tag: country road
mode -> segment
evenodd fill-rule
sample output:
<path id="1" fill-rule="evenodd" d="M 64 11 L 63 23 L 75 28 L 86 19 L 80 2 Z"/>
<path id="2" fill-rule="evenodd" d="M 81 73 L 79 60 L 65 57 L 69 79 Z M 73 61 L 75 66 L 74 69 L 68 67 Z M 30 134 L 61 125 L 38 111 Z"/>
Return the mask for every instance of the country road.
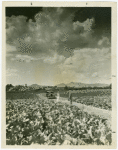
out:
<path id="1" fill-rule="evenodd" d="M 110 124 L 111 124 L 111 117 L 112 111 L 98 108 L 97 107 L 89 106 L 79 103 L 74 102 L 71 104 L 77 106 L 77 107 L 85 112 L 86 112 L 92 115 L 100 116 L 102 118 L 107 119 Z M 59 102 L 69 104 L 70 106 L 70 103 L 67 99 L 67 98 L 60 97 Z M 44 95 L 39 94 L 38 95 L 41 99 L 45 99 L 48 100 L 48 98 L 43 96 Z M 53 100 L 58 101 L 56 99 Z"/>

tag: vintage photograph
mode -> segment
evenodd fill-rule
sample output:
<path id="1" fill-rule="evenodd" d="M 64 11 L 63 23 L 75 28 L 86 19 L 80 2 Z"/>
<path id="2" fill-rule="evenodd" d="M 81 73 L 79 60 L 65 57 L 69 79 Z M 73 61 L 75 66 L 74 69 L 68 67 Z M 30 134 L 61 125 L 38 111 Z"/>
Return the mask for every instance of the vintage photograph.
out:
<path id="1" fill-rule="evenodd" d="M 6 68 L 5 93 L 5 123 L 6 145 L 9 146 L 15 145 L 20 146 L 27 145 L 31 145 L 68 146 L 111 146 L 114 142 L 112 136 L 113 132 L 115 132 L 112 127 L 112 112 L 113 108 L 112 101 L 116 101 L 116 99 L 112 99 L 113 84 L 112 83 L 112 51 L 113 51 L 111 42 L 112 40 L 112 29 L 114 25 L 112 21 L 112 6 L 106 7 L 105 5 L 100 7 L 96 6 L 88 7 L 90 6 L 76 6 L 42 6 L 38 5 L 34 6 L 32 1 L 29 6 L 6 6 L 4 10 L 5 18 L 5 41 L 5 62 Z"/>

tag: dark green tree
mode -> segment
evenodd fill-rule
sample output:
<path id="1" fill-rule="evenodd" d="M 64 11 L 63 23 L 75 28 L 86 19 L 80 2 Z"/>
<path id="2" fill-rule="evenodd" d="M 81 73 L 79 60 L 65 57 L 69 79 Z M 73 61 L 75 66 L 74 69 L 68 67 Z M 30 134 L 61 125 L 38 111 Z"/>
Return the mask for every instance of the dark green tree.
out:
<path id="1" fill-rule="evenodd" d="M 67 90 L 68 90 L 68 87 L 66 85 L 64 89 Z"/>
<path id="2" fill-rule="evenodd" d="M 11 84 L 7 84 L 6 87 L 6 91 L 9 91 L 10 88 L 15 87 Z"/>

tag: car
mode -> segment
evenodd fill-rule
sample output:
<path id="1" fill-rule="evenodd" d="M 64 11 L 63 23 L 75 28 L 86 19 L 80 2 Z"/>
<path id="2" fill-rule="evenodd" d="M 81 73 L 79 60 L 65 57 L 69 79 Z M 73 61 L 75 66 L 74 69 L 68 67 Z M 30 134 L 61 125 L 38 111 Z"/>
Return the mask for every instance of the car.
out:
<path id="1" fill-rule="evenodd" d="M 56 97 L 53 91 L 47 91 L 46 93 L 46 97 L 49 99 L 56 99 Z"/>

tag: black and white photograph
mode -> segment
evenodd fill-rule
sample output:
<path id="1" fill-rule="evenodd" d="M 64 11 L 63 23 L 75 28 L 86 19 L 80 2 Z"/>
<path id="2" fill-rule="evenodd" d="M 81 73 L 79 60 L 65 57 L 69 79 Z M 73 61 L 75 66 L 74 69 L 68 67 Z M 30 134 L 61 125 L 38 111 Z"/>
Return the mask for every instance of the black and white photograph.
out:
<path id="1" fill-rule="evenodd" d="M 34 2 L 28 2 L 28 5 L 20 6 L 15 1 L 16 5 L 4 6 L 5 21 L 4 26 L 5 33 L 3 41 L 4 43 L 5 76 L 4 89 L 5 97 L 4 101 L 5 115 L 5 142 L 6 146 L 33 146 L 37 145 L 37 147 L 44 146 L 52 146 L 65 147 L 67 146 L 75 148 L 74 146 L 79 149 L 80 146 L 91 146 L 91 148 L 95 146 L 109 147 L 115 145 L 116 139 L 112 136 L 117 133 L 113 126 L 112 114 L 116 111 L 115 103 L 117 99 L 113 93 L 113 77 L 116 84 L 116 74 L 113 74 L 113 63 L 115 59 L 115 54 L 113 58 L 112 55 L 113 51 L 117 51 L 111 47 L 117 44 L 113 44 L 113 29 L 116 25 L 117 21 L 113 23 L 113 11 L 112 2 L 107 6 L 107 2 L 103 2 L 104 5 L 90 6 L 89 2 L 85 2 L 82 6 L 78 4 L 73 6 L 57 5 L 56 6 L 40 5 L 40 2 L 34 6 Z M 117 117 L 114 116 L 114 125 L 115 125 Z"/>

